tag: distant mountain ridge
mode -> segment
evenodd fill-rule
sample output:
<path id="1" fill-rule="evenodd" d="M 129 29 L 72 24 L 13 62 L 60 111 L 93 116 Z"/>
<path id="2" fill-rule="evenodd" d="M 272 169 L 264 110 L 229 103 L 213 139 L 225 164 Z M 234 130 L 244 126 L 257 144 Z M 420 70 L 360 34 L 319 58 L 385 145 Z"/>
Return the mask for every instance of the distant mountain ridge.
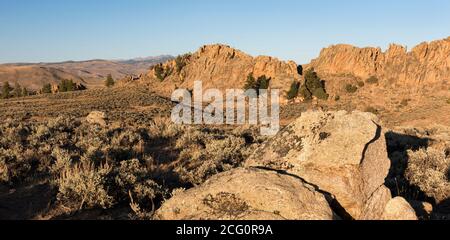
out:
<path id="1" fill-rule="evenodd" d="M 120 79 L 128 75 L 138 75 L 147 71 L 154 65 L 174 58 L 168 55 L 162 55 L 162 56 L 139 58 L 127 60 L 104 60 L 98 59 L 82 61 L 68 61 L 52 63 L 16 63 L 0 64 L 0 85 L 7 81 L 12 84 L 16 82 L 25 87 L 31 90 L 39 90 L 44 83 L 57 84 L 63 79 L 72 79 L 74 82 L 81 83 L 89 87 L 99 87 L 103 86 L 103 82 L 109 73 L 116 79 Z"/>

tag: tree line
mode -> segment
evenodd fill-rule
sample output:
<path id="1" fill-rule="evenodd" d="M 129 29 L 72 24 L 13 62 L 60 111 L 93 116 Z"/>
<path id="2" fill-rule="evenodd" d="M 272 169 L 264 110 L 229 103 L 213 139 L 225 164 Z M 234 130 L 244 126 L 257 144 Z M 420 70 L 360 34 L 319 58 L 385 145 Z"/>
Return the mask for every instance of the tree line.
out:
<path id="1" fill-rule="evenodd" d="M 19 83 L 16 82 L 13 88 L 9 82 L 6 82 L 2 85 L 1 90 L 1 97 L 2 99 L 6 99 L 16 97 L 23 97 L 35 94 L 33 91 L 29 91 L 26 87 L 22 87 Z"/>

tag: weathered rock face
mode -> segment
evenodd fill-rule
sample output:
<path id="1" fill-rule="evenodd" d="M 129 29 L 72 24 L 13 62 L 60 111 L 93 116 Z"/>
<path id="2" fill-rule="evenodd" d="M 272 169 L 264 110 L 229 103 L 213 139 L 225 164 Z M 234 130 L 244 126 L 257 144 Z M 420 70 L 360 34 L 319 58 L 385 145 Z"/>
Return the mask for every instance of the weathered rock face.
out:
<path id="1" fill-rule="evenodd" d="M 390 167 L 390 161 L 387 156 L 386 143 L 381 127 L 375 123 L 379 120 L 374 114 L 358 112 L 348 113 L 344 111 L 339 112 L 307 112 L 273 138 L 261 146 L 246 162 L 245 166 L 249 167 L 254 166 L 264 167 L 277 170 L 281 170 L 299 177 L 311 184 L 316 185 L 319 189 L 332 194 L 349 215 L 356 219 L 364 218 L 364 210 L 366 204 L 377 190 L 383 185 Z"/>
<path id="2" fill-rule="evenodd" d="M 297 63 L 290 61 L 286 63 L 275 58 L 265 56 L 253 57 L 233 48 L 223 45 L 207 45 L 202 47 L 195 53 L 184 57 L 178 66 L 176 60 L 169 61 L 161 65 L 165 76 L 163 80 L 158 78 L 154 68 L 144 76 L 139 77 L 138 81 L 150 84 L 161 93 L 169 96 L 175 88 L 180 88 L 193 89 L 193 85 L 194 81 L 203 81 L 203 89 L 212 88 L 216 88 L 222 90 L 233 88 L 243 88 L 248 75 L 252 73 L 255 78 L 265 75 L 267 77 L 271 78 L 270 87 L 284 90 L 288 90 L 292 81 L 301 79 L 297 69 Z"/>
<path id="3" fill-rule="evenodd" d="M 319 57 L 311 62 L 309 66 L 314 67 L 317 72 L 323 77 L 348 75 L 352 75 L 364 80 L 372 76 L 377 76 L 382 84 L 397 84 L 401 86 L 409 86 L 432 87 L 437 84 L 446 83 L 450 83 L 450 36 L 449 38 L 428 43 L 423 43 L 415 47 L 409 53 L 405 47 L 392 44 L 385 53 L 379 48 L 360 48 L 348 45 L 336 45 L 323 49 Z"/>
<path id="4" fill-rule="evenodd" d="M 335 218 L 333 212 L 329 206 L 323 194 L 318 192 L 311 186 L 294 177 L 270 171 L 255 169 L 235 169 L 215 176 L 200 186 L 175 195 L 166 202 L 162 206 L 156 213 L 156 218 L 164 220 L 172 220 L 176 219 L 189 220 L 207 219 L 220 220 L 281 220 L 285 219 L 294 220 L 331 220 Z"/>

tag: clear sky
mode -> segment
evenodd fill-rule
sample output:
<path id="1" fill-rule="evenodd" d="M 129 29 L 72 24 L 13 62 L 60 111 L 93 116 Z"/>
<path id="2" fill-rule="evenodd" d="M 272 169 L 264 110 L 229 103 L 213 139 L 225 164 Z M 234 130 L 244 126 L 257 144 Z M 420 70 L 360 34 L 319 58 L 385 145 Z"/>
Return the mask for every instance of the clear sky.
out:
<path id="1" fill-rule="evenodd" d="M 201 45 L 213 43 L 224 43 L 254 55 L 270 55 L 285 60 L 295 60 L 300 64 L 308 62 L 319 54 L 321 48 L 338 43 L 347 43 L 359 46 L 379 46 L 385 49 L 389 43 L 395 42 L 411 47 L 423 41 L 439 39 L 450 36 L 450 0 L 309 0 L 305 1 L 301 0 L 170 0 L 0 0 L 0 62 L 30 62 L 99 59 L 121 59 L 168 54 L 175 55 L 187 52 L 195 52 Z"/>

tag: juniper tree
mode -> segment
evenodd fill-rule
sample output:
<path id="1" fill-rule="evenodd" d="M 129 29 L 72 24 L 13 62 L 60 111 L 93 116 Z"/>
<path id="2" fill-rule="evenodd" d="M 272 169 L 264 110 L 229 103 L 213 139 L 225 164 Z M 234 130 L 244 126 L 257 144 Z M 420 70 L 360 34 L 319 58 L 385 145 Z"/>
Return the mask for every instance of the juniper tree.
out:
<path id="1" fill-rule="evenodd" d="M 2 96 L 1 94 L 2 99 L 6 99 L 10 97 L 10 93 L 12 89 L 9 83 L 10 82 L 5 82 L 2 87 Z"/>
<path id="2" fill-rule="evenodd" d="M 291 84 L 291 85 L 289 90 L 287 94 L 287 98 L 289 99 L 293 99 L 297 97 L 299 92 L 300 84 L 299 82 L 295 81 Z"/>
<path id="3" fill-rule="evenodd" d="M 106 79 L 105 82 L 105 86 L 109 88 L 110 87 L 114 86 L 115 82 L 111 74 L 108 74 Z"/>
<path id="4" fill-rule="evenodd" d="M 52 91 L 51 84 L 49 83 L 47 83 L 43 85 L 41 92 L 45 94 L 52 93 Z"/>
<path id="5" fill-rule="evenodd" d="M 16 82 L 14 87 L 13 94 L 14 97 L 18 97 L 17 98 L 22 96 L 22 90 L 23 92 L 22 88 L 18 82 Z"/>

